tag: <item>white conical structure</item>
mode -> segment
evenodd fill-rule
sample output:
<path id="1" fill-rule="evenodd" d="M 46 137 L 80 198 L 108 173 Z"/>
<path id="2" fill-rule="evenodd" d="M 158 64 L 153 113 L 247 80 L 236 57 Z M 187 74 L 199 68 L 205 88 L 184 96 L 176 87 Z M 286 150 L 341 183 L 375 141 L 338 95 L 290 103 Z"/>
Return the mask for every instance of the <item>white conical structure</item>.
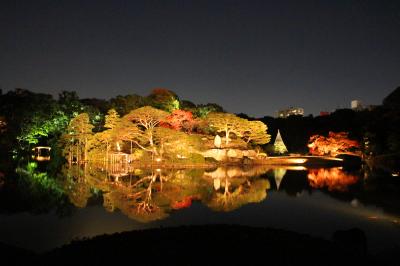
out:
<path id="1" fill-rule="evenodd" d="M 288 152 L 288 151 L 284 143 L 280 133 L 279 128 L 278 131 L 274 144 L 274 152 L 277 153 L 282 154 Z"/>

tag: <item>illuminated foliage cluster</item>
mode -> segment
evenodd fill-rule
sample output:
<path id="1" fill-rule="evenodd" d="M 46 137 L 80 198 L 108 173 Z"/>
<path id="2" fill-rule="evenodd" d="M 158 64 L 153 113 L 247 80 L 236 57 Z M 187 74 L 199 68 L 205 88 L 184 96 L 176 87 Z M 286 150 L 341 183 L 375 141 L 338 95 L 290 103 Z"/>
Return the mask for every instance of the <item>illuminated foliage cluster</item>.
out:
<path id="1" fill-rule="evenodd" d="M 328 137 L 317 135 L 311 136 L 308 144 L 309 150 L 312 155 L 328 155 L 335 156 L 342 153 L 351 153 L 355 154 L 360 148 L 360 144 L 355 140 L 349 139 L 347 132 L 339 132 L 337 133 L 333 132 L 329 132 Z"/>
<path id="2" fill-rule="evenodd" d="M 92 131 L 93 127 L 89 120 L 89 115 L 86 113 L 81 113 L 70 121 L 66 130 L 68 132 L 62 136 L 62 140 L 64 143 L 65 150 L 69 158 L 70 161 L 84 161 L 88 159 L 87 156 L 88 144 L 93 135 Z"/>
<path id="3" fill-rule="evenodd" d="M 161 109 L 170 113 L 180 108 L 180 102 L 178 96 L 172 91 L 162 88 L 155 88 L 148 97 L 150 100 L 151 105 L 156 108 Z"/>
<path id="4" fill-rule="evenodd" d="M 33 94 L 28 91 L 19 89 L 1 98 L 2 105 L 0 109 L 0 132 L 4 133 L 7 127 L 7 135 L 14 136 L 13 140 L 19 144 L 16 153 L 20 151 L 30 152 L 34 145 L 51 146 L 52 155 L 63 153 L 70 162 L 82 162 L 96 158 L 108 158 L 109 153 L 119 151 L 131 154 L 139 149 L 151 154 L 151 157 L 158 156 L 175 157 L 180 159 L 195 156 L 194 160 L 200 159 L 199 151 L 205 147 L 209 148 L 213 145 L 210 140 L 214 139 L 216 132 L 224 132 L 217 126 L 218 121 L 212 119 L 215 115 L 228 116 L 230 120 L 225 140 L 228 144 L 232 138 L 241 143 L 236 147 L 264 144 L 269 141 L 269 136 L 266 132 L 267 128 L 262 122 L 243 119 L 232 114 L 222 113 L 223 109 L 215 104 L 197 105 L 187 101 L 181 101 L 175 93 L 167 89 L 157 88 L 148 96 L 144 97 L 136 95 L 119 96 L 109 101 L 94 99 L 79 99 L 76 92 L 62 91 L 57 101 L 50 95 Z M 23 110 L 23 105 L 27 106 L 24 114 L 15 121 L 11 118 L 20 115 L 10 110 L 17 108 Z M 12 105 L 6 106 L 9 99 L 13 101 Z M 2 143 L 9 143 L 8 139 L 3 138 Z M 166 128 L 174 131 L 163 130 L 159 128 Z M 209 126 L 212 121 L 214 126 Z"/>
<path id="5" fill-rule="evenodd" d="M 171 114 L 167 116 L 163 122 L 161 124 L 162 127 L 170 128 L 176 130 L 181 130 L 190 133 L 192 132 L 197 123 L 197 122 L 193 116 L 192 112 L 183 110 L 174 110 Z"/>
<path id="6" fill-rule="evenodd" d="M 7 123 L 5 118 L 6 117 L 0 116 L 0 134 L 6 131 L 7 127 Z"/>
<path id="7" fill-rule="evenodd" d="M 218 132 L 224 132 L 226 136 L 225 142 L 229 143 L 231 136 L 240 139 L 245 146 L 250 143 L 255 145 L 264 144 L 270 141 L 270 135 L 266 132 L 267 126 L 259 121 L 250 121 L 228 113 L 210 113 L 206 119 L 194 118 L 190 111 L 180 110 L 175 110 L 171 113 L 149 106 L 145 106 L 133 110 L 121 117 L 115 109 L 110 109 L 105 117 L 104 130 L 99 132 L 93 132 L 93 126 L 90 122 L 88 114 L 82 113 L 71 120 L 67 128 L 67 133 L 63 135 L 61 142 L 64 148 L 64 152 L 69 161 L 102 160 L 108 160 L 110 154 L 117 152 L 135 153 L 135 149 L 140 149 L 151 154 L 152 159 L 164 157 L 170 161 L 178 161 L 182 163 L 188 160 L 194 162 L 205 162 L 200 152 L 205 149 L 204 134 L 198 133 L 203 131 L 209 134 L 214 134 L 209 128 Z"/>
<path id="8" fill-rule="evenodd" d="M 53 114 L 52 114 L 50 118 L 44 118 L 38 115 L 33 117 L 31 121 L 27 126 L 22 128 L 22 132 L 20 136 L 17 137 L 18 141 L 24 143 L 33 144 L 37 144 L 41 138 L 46 138 L 50 136 L 48 135 L 53 135 L 62 132 L 68 124 L 69 118 L 61 111 L 59 111 Z"/>
<path id="9" fill-rule="evenodd" d="M 206 119 L 211 127 L 217 132 L 224 133 L 225 137 L 225 144 L 228 145 L 230 141 L 231 134 L 233 134 L 237 137 L 241 138 L 247 142 L 247 143 L 251 142 L 255 144 L 267 144 L 270 140 L 270 136 L 267 132 L 267 126 L 263 122 L 259 121 L 250 121 L 246 119 L 242 118 L 230 113 L 210 113 Z"/>

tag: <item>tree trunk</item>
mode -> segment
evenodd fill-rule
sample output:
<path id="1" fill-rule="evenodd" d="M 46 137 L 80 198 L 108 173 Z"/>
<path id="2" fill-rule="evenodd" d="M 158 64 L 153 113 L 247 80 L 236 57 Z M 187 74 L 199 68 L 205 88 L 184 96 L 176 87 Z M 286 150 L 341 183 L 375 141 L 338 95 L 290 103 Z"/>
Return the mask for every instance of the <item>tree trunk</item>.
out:
<path id="1" fill-rule="evenodd" d="M 130 154 L 132 154 L 132 140 L 130 140 Z"/>
<path id="2" fill-rule="evenodd" d="M 87 138 L 85 138 L 84 149 L 84 162 L 86 162 L 87 158 Z"/>
<path id="3" fill-rule="evenodd" d="M 109 158 L 108 154 L 109 146 L 108 141 L 106 141 L 106 163 L 108 163 L 108 158 Z"/>
<path id="4" fill-rule="evenodd" d="M 229 136 L 230 132 L 227 128 L 226 131 L 226 140 L 225 141 L 227 146 L 229 143 Z"/>

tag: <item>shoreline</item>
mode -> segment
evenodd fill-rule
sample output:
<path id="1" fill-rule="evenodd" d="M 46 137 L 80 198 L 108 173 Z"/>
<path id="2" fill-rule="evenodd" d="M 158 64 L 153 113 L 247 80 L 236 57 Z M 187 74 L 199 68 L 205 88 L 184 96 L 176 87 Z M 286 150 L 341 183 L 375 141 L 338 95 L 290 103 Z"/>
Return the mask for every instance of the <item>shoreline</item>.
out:
<path id="1" fill-rule="evenodd" d="M 366 265 L 383 265 L 396 261 L 397 249 L 384 251 L 383 253 L 375 254 L 368 253 L 367 240 L 362 230 L 355 228 L 335 232 L 330 239 L 326 239 L 281 229 L 235 225 L 217 224 L 219 225 L 198 225 L 148 229 L 101 235 L 90 238 L 74 240 L 70 243 L 46 252 L 39 254 L 23 249 L 3 244 L 0 253 L 2 257 L 17 264 L 29 262 L 36 262 L 42 265 L 50 265 L 58 261 L 65 263 L 74 263 L 78 257 L 80 263 L 86 262 L 103 264 L 107 261 L 122 261 L 128 259 L 148 265 L 212 265 L 221 263 L 244 264 L 264 262 L 273 262 L 279 265 L 309 264 L 312 260 L 319 265 L 340 265 L 343 261 Z"/>
<path id="2" fill-rule="evenodd" d="M 297 167 L 301 166 L 308 167 L 333 167 L 347 165 L 347 161 L 340 158 L 325 156 L 316 156 L 302 155 L 300 156 L 272 156 L 261 159 L 238 160 L 224 161 L 218 161 L 206 163 L 185 163 L 163 162 L 141 162 L 137 161 L 131 163 L 127 162 L 117 163 L 107 163 L 110 165 L 126 165 L 138 168 L 161 168 L 165 169 L 194 168 L 209 169 L 224 166 L 243 166 L 247 167 L 252 166 L 292 166 Z M 102 162 L 96 161 L 88 161 L 87 164 L 105 164 L 103 160 Z"/>

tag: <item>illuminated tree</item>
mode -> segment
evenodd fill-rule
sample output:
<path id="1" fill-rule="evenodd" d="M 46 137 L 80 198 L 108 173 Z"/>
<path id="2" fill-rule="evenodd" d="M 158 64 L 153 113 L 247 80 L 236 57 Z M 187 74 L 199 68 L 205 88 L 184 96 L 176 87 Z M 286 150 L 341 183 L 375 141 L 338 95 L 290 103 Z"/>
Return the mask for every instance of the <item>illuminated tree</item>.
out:
<path id="1" fill-rule="evenodd" d="M 196 124 L 196 122 L 193 116 L 192 112 L 183 110 L 174 110 L 171 114 L 167 116 L 165 120 L 161 124 L 161 126 L 171 128 L 175 130 L 182 130 L 189 133 L 192 132 L 193 129 Z"/>
<path id="2" fill-rule="evenodd" d="M 89 121 L 89 117 L 87 113 L 82 113 L 77 116 L 71 120 L 67 128 L 68 134 L 64 135 L 64 139 L 70 139 L 69 144 L 70 154 L 74 153 L 71 150 L 74 145 L 76 151 L 76 160 L 79 162 L 83 154 L 83 160 L 87 160 L 87 153 L 88 143 L 93 134 L 92 132 L 93 126 Z"/>
<path id="3" fill-rule="evenodd" d="M 241 135 L 246 125 L 247 120 L 240 118 L 233 114 L 227 113 L 210 113 L 207 117 L 206 119 L 211 127 L 217 132 L 223 132 L 225 135 L 225 144 L 228 145 L 230 140 L 230 134 L 232 133 L 239 137 L 243 136 Z"/>
<path id="4" fill-rule="evenodd" d="M 245 124 L 244 129 L 241 133 L 242 138 L 248 143 L 251 142 L 255 144 L 259 144 L 260 145 L 265 144 L 269 142 L 271 137 L 267 132 L 267 125 L 260 121 L 249 121 Z"/>
<path id="5" fill-rule="evenodd" d="M 105 117 L 105 123 L 104 127 L 108 129 L 114 129 L 120 121 L 120 117 L 116 110 L 114 109 L 110 109 Z"/>
<path id="6" fill-rule="evenodd" d="M 157 154 L 157 150 L 155 146 L 154 139 L 154 132 L 155 128 L 159 125 L 161 121 L 165 120 L 165 119 L 168 114 L 164 111 L 148 106 L 146 106 L 132 111 L 128 114 L 123 117 L 123 120 L 132 122 L 138 129 L 135 133 L 135 138 L 133 141 L 141 148 L 148 151 L 152 152 L 153 154 Z M 133 127 L 132 130 L 136 130 Z M 149 148 L 145 147 L 149 145 Z"/>
<path id="7" fill-rule="evenodd" d="M 148 139 L 146 134 L 143 134 L 143 130 L 140 129 L 137 124 L 133 123 L 130 121 L 126 119 L 121 119 L 121 120 L 117 125 L 117 126 L 114 130 L 115 134 L 118 136 L 117 141 L 126 141 L 130 142 L 130 152 L 132 155 L 133 143 L 134 143 L 139 147 L 145 150 L 147 149 L 141 145 L 141 143 L 146 144 Z"/>
<path id="8" fill-rule="evenodd" d="M 328 137 L 317 135 L 311 136 L 308 145 L 310 153 L 314 155 L 328 155 L 335 156 L 341 153 L 345 153 L 356 154 L 360 147 L 359 143 L 355 140 L 348 139 L 348 132 L 339 132 L 337 133 L 333 132 L 329 132 Z"/>
<path id="9" fill-rule="evenodd" d="M 197 105 L 194 111 L 195 116 L 201 118 L 206 118 L 209 113 L 216 112 L 224 112 L 223 108 L 217 104 L 213 103 L 209 103 L 204 105 L 203 104 Z"/>
<path id="10" fill-rule="evenodd" d="M 148 97 L 150 100 L 153 107 L 167 111 L 167 112 L 171 112 L 175 110 L 179 109 L 180 105 L 178 96 L 172 91 L 167 89 L 161 88 L 155 88 Z"/>
<path id="11" fill-rule="evenodd" d="M 154 137 L 156 142 L 160 150 L 160 155 L 165 153 L 170 156 L 172 156 L 183 159 L 184 158 L 189 158 L 190 154 L 197 153 L 202 149 L 202 145 L 201 138 L 196 135 L 189 135 L 182 132 L 176 131 L 168 128 L 158 127 L 155 131 Z"/>
<path id="12" fill-rule="evenodd" d="M 16 138 L 20 143 L 37 144 L 41 138 L 46 138 L 52 135 L 59 133 L 65 129 L 68 124 L 69 119 L 62 111 L 58 111 L 49 115 L 44 116 L 40 114 L 35 114 L 32 118 L 30 122 L 23 125 L 21 129 L 21 134 Z"/>

